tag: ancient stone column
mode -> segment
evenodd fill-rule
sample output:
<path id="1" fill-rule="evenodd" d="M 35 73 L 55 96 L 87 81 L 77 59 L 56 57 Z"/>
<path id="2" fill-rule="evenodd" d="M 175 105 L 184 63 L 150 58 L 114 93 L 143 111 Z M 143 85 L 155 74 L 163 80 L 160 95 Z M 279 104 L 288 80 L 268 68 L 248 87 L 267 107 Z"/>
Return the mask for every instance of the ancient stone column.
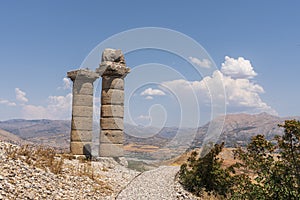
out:
<path id="1" fill-rule="evenodd" d="M 99 157 L 119 157 L 123 156 L 123 136 L 124 124 L 123 120 L 124 110 L 124 80 L 125 76 L 129 73 L 130 69 L 126 67 L 124 56 L 121 50 L 105 49 L 102 55 L 102 61 L 97 71 L 102 77 L 101 107 L 101 111 L 100 126 L 101 127 L 100 138 Z"/>
<path id="2" fill-rule="evenodd" d="M 78 70 L 71 71 L 67 73 L 67 77 L 73 81 L 73 96 L 72 111 L 71 134 L 71 139 L 70 150 L 73 155 L 78 155 L 91 156 L 92 137 L 93 127 L 93 90 L 94 92 L 93 82 L 99 77 L 98 73 L 85 69 L 80 69 Z"/>

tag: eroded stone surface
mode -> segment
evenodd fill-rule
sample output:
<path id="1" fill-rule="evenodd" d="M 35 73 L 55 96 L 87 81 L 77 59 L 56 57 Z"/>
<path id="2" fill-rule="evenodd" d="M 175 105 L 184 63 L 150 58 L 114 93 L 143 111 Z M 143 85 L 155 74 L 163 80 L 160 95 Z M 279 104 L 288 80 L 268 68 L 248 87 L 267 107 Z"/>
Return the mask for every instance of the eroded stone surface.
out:
<path id="1" fill-rule="evenodd" d="M 88 130 L 89 131 L 83 130 L 72 130 L 71 133 L 71 141 L 78 142 L 88 142 L 92 141 L 92 131 Z"/>
<path id="2" fill-rule="evenodd" d="M 102 91 L 101 102 L 102 105 L 124 105 L 124 92 L 123 90 L 109 89 L 107 90 L 103 89 Z"/>
<path id="3" fill-rule="evenodd" d="M 119 49 L 117 50 L 109 48 L 107 48 L 103 51 L 102 55 L 102 59 L 101 61 L 103 62 L 108 61 L 121 63 L 125 64 L 125 61 L 124 56 L 121 50 Z"/>
<path id="4" fill-rule="evenodd" d="M 80 70 L 75 70 L 67 72 L 67 77 L 71 79 L 73 81 L 77 79 L 80 80 L 87 80 L 83 82 L 89 81 L 94 82 L 98 77 L 99 79 L 99 74 L 87 69 L 78 69 Z"/>
<path id="5" fill-rule="evenodd" d="M 92 107 L 93 105 L 93 96 L 91 95 L 73 95 L 73 106 L 83 106 Z"/>
<path id="6" fill-rule="evenodd" d="M 116 63 L 108 61 L 107 61 L 100 64 L 99 71 L 101 71 L 103 73 L 102 76 L 110 76 L 125 77 L 130 71 L 131 70 L 124 65 L 125 64 Z"/>
<path id="7" fill-rule="evenodd" d="M 101 143 L 100 148 L 100 155 L 104 157 L 119 157 L 123 156 L 124 152 L 123 151 L 123 144 L 111 144 Z"/>
<path id="8" fill-rule="evenodd" d="M 93 107 L 83 106 L 73 106 L 72 110 L 72 114 L 73 116 L 84 117 L 89 117 L 93 116 Z"/>
<path id="9" fill-rule="evenodd" d="M 80 141 L 82 142 L 71 142 L 71 150 L 72 154 L 77 155 L 89 155 L 87 156 L 91 155 L 91 151 L 92 143 L 90 142 L 86 142 Z"/>
<path id="10" fill-rule="evenodd" d="M 101 117 L 112 117 L 123 118 L 124 114 L 124 107 L 121 105 L 102 105 L 101 112 Z"/>
<path id="11" fill-rule="evenodd" d="M 124 126 L 123 119 L 119 118 L 102 118 L 100 119 L 101 129 L 104 130 L 122 130 L 122 131 L 124 130 Z"/>
<path id="12" fill-rule="evenodd" d="M 101 134 L 101 138 L 100 139 L 101 143 L 106 143 L 119 144 L 123 144 L 124 137 L 123 135 L 123 131 L 117 130 L 102 130 Z"/>
<path id="13" fill-rule="evenodd" d="M 89 82 L 79 82 L 76 80 L 73 87 L 73 94 L 89 95 L 93 95 L 93 83 Z"/>
<path id="14" fill-rule="evenodd" d="M 104 76 L 102 79 L 102 88 L 105 89 L 115 89 L 124 90 L 124 80 L 123 78 L 119 78 L 113 77 Z"/>
<path id="15" fill-rule="evenodd" d="M 72 117 L 72 125 L 71 123 L 72 130 L 87 130 L 92 131 L 93 119 L 92 117 Z"/>

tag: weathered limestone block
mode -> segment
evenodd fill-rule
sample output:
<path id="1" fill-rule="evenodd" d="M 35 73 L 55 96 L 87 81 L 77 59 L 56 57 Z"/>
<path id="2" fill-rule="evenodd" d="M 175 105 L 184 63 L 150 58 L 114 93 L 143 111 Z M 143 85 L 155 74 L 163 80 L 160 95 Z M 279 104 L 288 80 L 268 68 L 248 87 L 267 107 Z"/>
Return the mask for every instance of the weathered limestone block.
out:
<path id="1" fill-rule="evenodd" d="M 91 117 L 77 117 L 73 116 L 72 118 L 72 122 L 71 126 L 73 127 L 72 130 L 91 130 L 92 132 L 93 124 L 93 118 Z"/>
<path id="2" fill-rule="evenodd" d="M 101 137 L 100 139 L 101 143 L 106 143 L 119 144 L 123 144 L 124 137 L 123 135 L 123 131 L 117 130 L 102 130 L 101 133 Z"/>
<path id="3" fill-rule="evenodd" d="M 81 142 L 79 141 L 86 142 L 91 142 L 92 140 L 92 131 L 88 130 L 72 130 L 71 133 L 71 141 L 77 142 L 75 141 Z"/>
<path id="4" fill-rule="evenodd" d="M 111 49 L 112 48 L 107 48 L 103 51 L 102 56 L 102 62 L 109 61 L 119 63 L 121 63 L 125 64 L 125 61 L 124 56 L 121 50 Z"/>
<path id="5" fill-rule="evenodd" d="M 67 77 L 71 79 L 74 83 L 75 80 L 86 82 L 94 82 L 98 77 L 99 79 L 99 74 L 87 69 L 78 69 L 80 70 L 75 70 L 67 72 Z"/>
<path id="6" fill-rule="evenodd" d="M 73 94 L 89 95 L 93 95 L 93 83 L 89 82 L 83 82 L 80 80 L 75 80 Z"/>
<path id="7" fill-rule="evenodd" d="M 120 105 L 124 105 L 124 91 L 120 90 L 113 89 L 109 89 L 107 90 L 102 90 L 101 103 L 103 105 L 116 105 L 116 104 Z"/>
<path id="8" fill-rule="evenodd" d="M 81 95 L 77 94 L 79 95 L 73 96 L 73 106 L 87 106 L 92 107 L 93 105 L 93 96 L 91 95 Z"/>
<path id="9" fill-rule="evenodd" d="M 102 88 L 105 89 L 115 89 L 124 90 L 124 79 L 122 78 L 114 77 L 110 77 L 106 76 L 102 78 Z"/>
<path id="10" fill-rule="evenodd" d="M 106 117 L 112 117 L 123 118 L 124 114 L 124 107 L 121 105 L 102 105 L 101 112 L 101 117 L 105 118 Z"/>
<path id="11" fill-rule="evenodd" d="M 70 145 L 71 151 L 71 153 L 74 155 L 91 155 L 91 149 L 92 143 L 90 142 L 71 142 L 71 147 Z"/>
<path id="12" fill-rule="evenodd" d="M 121 118 L 102 118 L 100 119 L 101 129 L 104 130 L 124 130 L 124 126 L 123 119 Z"/>
<path id="13" fill-rule="evenodd" d="M 73 106 L 72 111 L 72 115 L 75 117 L 89 117 L 93 116 L 93 107 L 83 106 Z"/>
<path id="14" fill-rule="evenodd" d="M 110 76 L 121 77 L 126 76 L 127 72 L 128 74 L 130 70 L 125 65 L 125 64 L 116 63 L 108 61 L 107 61 L 100 63 L 100 67 L 98 71 L 98 72 L 102 73 L 102 76 Z"/>
<path id="15" fill-rule="evenodd" d="M 123 148 L 123 144 L 111 144 L 101 143 L 100 146 L 100 152 L 99 152 L 101 156 L 106 157 L 119 157 L 123 156 L 124 152 Z"/>

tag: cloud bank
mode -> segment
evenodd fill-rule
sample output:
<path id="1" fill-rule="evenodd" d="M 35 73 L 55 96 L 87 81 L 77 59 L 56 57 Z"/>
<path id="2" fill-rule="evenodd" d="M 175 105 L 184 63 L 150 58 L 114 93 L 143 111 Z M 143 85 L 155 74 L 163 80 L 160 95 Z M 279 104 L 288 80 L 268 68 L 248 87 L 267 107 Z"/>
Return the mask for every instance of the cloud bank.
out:
<path id="1" fill-rule="evenodd" d="M 186 101 L 182 104 L 189 104 L 191 98 L 196 98 L 190 95 L 192 93 L 196 94 L 197 100 L 201 105 L 205 104 L 209 104 L 211 101 L 211 94 L 209 90 L 213 88 L 217 81 L 222 80 L 225 89 L 227 112 L 243 112 L 254 113 L 267 112 L 274 115 L 277 115 L 277 112 L 261 99 L 260 95 L 265 92 L 262 86 L 251 81 L 257 74 L 254 70 L 249 60 L 245 60 L 244 58 L 240 57 L 236 59 L 226 56 L 223 64 L 221 70 L 217 70 L 210 76 L 205 77 L 200 81 L 188 81 L 182 79 L 164 82 L 162 84 L 163 86 L 168 88 L 175 94 L 179 96 Z M 222 93 L 220 93 L 220 98 L 222 97 Z"/>

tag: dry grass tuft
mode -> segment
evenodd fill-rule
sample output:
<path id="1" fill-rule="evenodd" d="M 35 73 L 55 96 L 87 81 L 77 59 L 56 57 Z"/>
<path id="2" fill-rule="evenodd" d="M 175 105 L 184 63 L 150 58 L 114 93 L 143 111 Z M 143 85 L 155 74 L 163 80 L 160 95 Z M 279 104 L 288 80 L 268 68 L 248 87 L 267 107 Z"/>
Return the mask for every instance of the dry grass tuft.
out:
<path id="1" fill-rule="evenodd" d="M 108 194 L 112 194 L 113 190 L 109 184 L 103 181 L 103 177 L 98 173 L 97 174 L 95 168 L 91 159 L 81 158 L 75 159 L 75 155 L 64 153 L 57 153 L 55 149 L 47 147 L 40 146 L 26 145 L 18 146 L 12 145 L 8 145 L 4 150 L 7 158 L 15 160 L 21 160 L 25 162 L 29 165 L 38 168 L 42 169 L 49 172 L 49 171 L 55 174 L 68 174 L 72 176 L 76 176 L 87 177 L 92 180 L 95 184 L 93 186 L 93 191 Z M 71 161 L 71 162 L 65 163 L 66 159 L 67 160 Z M 76 160 L 74 163 L 70 160 Z"/>
<path id="2" fill-rule="evenodd" d="M 25 145 L 18 147 L 10 145 L 6 149 L 6 153 L 7 157 L 14 160 L 19 159 L 24 161 L 29 165 L 48 171 L 50 171 L 55 174 L 58 174 L 62 172 L 62 167 L 64 162 L 62 157 L 56 156 L 56 153 L 54 149 L 40 146 L 37 147 L 29 145 Z"/>

